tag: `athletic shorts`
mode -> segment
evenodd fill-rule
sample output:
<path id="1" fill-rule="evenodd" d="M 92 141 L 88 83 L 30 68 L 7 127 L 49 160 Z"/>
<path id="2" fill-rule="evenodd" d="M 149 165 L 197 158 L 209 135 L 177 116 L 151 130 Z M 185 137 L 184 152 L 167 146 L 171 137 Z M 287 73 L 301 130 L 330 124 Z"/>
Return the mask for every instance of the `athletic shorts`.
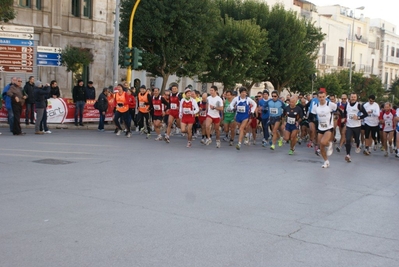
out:
<path id="1" fill-rule="evenodd" d="M 229 124 L 233 122 L 234 122 L 234 117 L 230 118 L 226 118 L 226 116 L 223 121 L 224 124 Z"/>
<path id="2" fill-rule="evenodd" d="M 195 117 L 191 115 L 187 116 L 184 116 L 184 114 L 181 120 L 181 123 L 188 124 L 194 124 L 195 122 Z"/>
<path id="3" fill-rule="evenodd" d="M 219 118 L 221 117 L 214 118 L 208 115 L 207 116 L 206 118 L 208 119 L 209 117 L 211 119 L 213 124 L 220 124 L 221 119 Z"/>
<path id="4" fill-rule="evenodd" d="M 163 118 L 163 122 L 166 124 L 168 124 L 169 116 L 170 115 L 165 115 Z"/>
<path id="5" fill-rule="evenodd" d="M 318 129 L 317 132 L 319 134 L 325 134 L 327 132 L 332 132 L 333 134 L 333 128 L 326 130 L 323 131 Z"/>
<path id="6" fill-rule="evenodd" d="M 258 122 L 257 118 L 252 118 L 250 121 L 251 128 L 253 129 L 257 128 Z"/>
<path id="7" fill-rule="evenodd" d="M 206 116 L 199 116 L 198 119 L 199 117 L 199 122 L 201 125 L 205 122 L 206 118 Z"/>
<path id="8" fill-rule="evenodd" d="M 305 126 L 305 127 L 309 128 L 309 124 L 308 120 L 302 120 L 300 124 L 301 126 Z"/>
<path id="9" fill-rule="evenodd" d="M 269 120 L 269 124 L 272 125 L 273 125 L 277 122 L 281 122 L 282 118 L 281 116 L 276 116 L 278 117 L 270 117 Z"/>
<path id="10" fill-rule="evenodd" d="M 296 124 L 290 124 L 286 123 L 285 128 L 285 130 L 291 133 L 292 132 L 295 130 L 299 130 L 299 129 Z"/>
<path id="11" fill-rule="evenodd" d="M 173 117 L 175 119 L 179 119 L 179 111 L 177 110 L 169 110 L 169 116 Z"/>
<path id="12" fill-rule="evenodd" d="M 379 127 L 378 125 L 376 126 L 370 126 L 366 124 L 364 125 L 365 127 L 365 137 L 366 139 L 370 137 L 370 132 L 372 138 L 376 138 L 377 135 L 379 131 Z"/>
<path id="13" fill-rule="evenodd" d="M 159 121 L 163 121 L 163 117 L 161 116 L 154 116 L 156 115 L 152 116 L 152 121 L 159 120 Z"/>
<path id="14" fill-rule="evenodd" d="M 361 126 L 361 130 L 364 130 L 365 132 L 366 127 L 365 129 L 365 124 L 362 124 Z"/>
<path id="15" fill-rule="evenodd" d="M 237 114 L 236 119 L 235 119 L 237 123 L 241 123 L 245 120 L 248 119 L 249 121 L 249 114 L 245 114 L 241 115 Z"/>

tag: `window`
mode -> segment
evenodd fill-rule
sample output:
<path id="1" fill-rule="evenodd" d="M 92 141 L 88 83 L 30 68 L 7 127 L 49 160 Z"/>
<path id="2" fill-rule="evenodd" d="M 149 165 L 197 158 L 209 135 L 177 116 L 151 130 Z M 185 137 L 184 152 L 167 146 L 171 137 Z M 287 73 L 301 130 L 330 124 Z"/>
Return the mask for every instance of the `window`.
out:
<path id="1" fill-rule="evenodd" d="M 376 49 L 379 50 L 380 50 L 380 39 L 381 38 L 377 37 L 376 42 Z"/>
<path id="2" fill-rule="evenodd" d="M 396 57 L 399 58 L 399 48 L 397 48 L 396 51 Z"/>
<path id="3" fill-rule="evenodd" d="M 343 66 L 344 64 L 344 47 L 339 47 L 338 56 L 338 66 Z"/>
<path id="4" fill-rule="evenodd" d="M 75 16 L 79 17 L 80 15 L 80 0 L 72 0 L 72 7 L 71 12 L 73 16 Z"/>
<path id="5" fill-rule="evenodd" d="M 41 10 L 41 8 L 42 0 L 36 0 L 36 8 L 37 10 Z"/>
<path id="6" fill-rule="evenodd" d="M 19 0 L 19 2 L 20 6 L 27 7 L 31 7 L 31 0 Z"/>
<path id="7" fill-rule="evenodd" d="M 83 0 L 83 15 L 84 17 L 91 18 L 92 14 L 92 0 Z"/>
<path id="8" fill-rule="evenodd" d="M 395 55 L 395 48 L 393 47 L 391 47 L 391 56 L 394 57 Z"/>

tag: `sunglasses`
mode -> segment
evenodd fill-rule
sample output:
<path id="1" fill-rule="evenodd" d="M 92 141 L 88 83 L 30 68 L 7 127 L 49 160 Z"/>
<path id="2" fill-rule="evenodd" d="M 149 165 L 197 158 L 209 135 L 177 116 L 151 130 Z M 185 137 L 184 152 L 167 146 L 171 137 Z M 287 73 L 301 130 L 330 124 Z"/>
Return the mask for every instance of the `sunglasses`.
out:
<path id="1" fill-rule="evenodd" d="M 272 97 L 277 97 L 277 95 L 272 95 Z"/>

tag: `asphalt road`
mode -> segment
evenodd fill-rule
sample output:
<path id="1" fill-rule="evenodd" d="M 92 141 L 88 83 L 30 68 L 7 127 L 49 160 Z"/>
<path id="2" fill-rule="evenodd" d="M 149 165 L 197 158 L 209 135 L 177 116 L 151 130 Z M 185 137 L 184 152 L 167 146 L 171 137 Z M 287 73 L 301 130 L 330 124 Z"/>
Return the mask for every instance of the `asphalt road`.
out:
<path id="1" fill-rule="evenodd" d="M 33 134 L 33 129 L 27 129 L 27 136 L 12 136 L 3 126 L 0 141 L 0 267 L 21 266 L 68 266 L 125 267 L 146 266 L 197 267 L 234 266 L 309 267 L 370 266 L 399 267 L 399 159 L 393 157 L 385 158 L 380 150 L 368 157 L 361 154 L 353 154 L 351 163 L 345 163 L 344 154 L 333 153 L 329 170 L 320 168 L 324 161 L 303 145 L 297 147 L 295 155 L 289 157 L 287 144 L 273 151 L 259 146 L 243 146 L 240 152 L 223 141 L 221 149 L 217 149 L 214 141 L 208 148 L 195 141 L 192 148 L 186 148 L 186 138 L 173 136 L 170 144 L 148 140 L 144 136 L 135 134 L 129 139 L 109 131 L 103 133 L 92 130 L 53 130 L 52 134 L 40 136 Z"/>

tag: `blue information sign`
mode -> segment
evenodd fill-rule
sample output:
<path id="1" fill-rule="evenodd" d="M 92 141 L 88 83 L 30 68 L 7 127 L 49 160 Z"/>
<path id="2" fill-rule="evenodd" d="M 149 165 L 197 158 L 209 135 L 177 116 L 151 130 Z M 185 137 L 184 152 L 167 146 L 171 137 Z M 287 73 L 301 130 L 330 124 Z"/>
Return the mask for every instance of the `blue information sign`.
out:
<path id="1" fill-rule="evenodd" d="M 5 45 L 22 46 L 33 46 L 34 44 L 34 42 L 30 40 L 16 39 L 0 38 L 0 45 Z"/>
<path id="2" fill-rule="evenodd" d="M 37 65 L 40 66 L 61 66 L 61 61 L 59 60 L 47 60 L 39 59 L 38 57 L 37 61 Z"/>

